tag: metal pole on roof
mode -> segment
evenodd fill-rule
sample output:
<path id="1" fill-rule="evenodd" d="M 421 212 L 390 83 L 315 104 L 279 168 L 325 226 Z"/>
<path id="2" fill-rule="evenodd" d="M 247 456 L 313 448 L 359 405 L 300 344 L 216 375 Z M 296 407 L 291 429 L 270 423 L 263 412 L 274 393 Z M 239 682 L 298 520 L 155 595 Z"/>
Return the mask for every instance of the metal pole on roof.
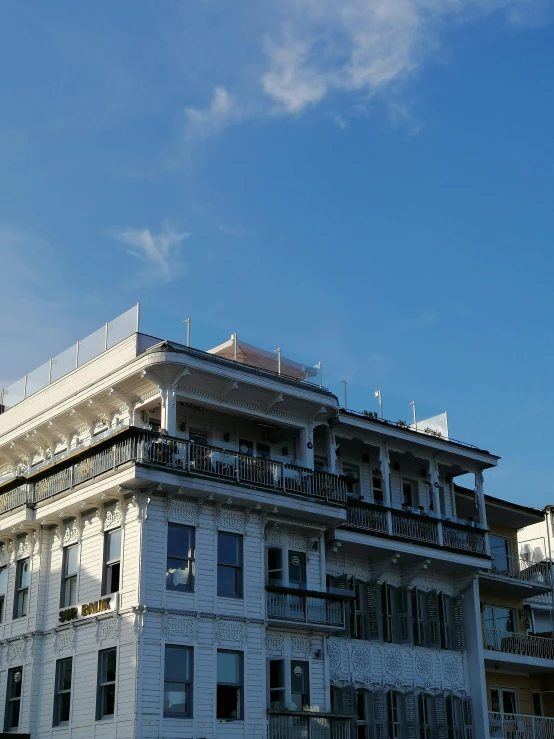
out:
<path id="1" fill-rule="evenodd" d="M 378 398 L 379 408 L 380 418 L 383 419 L 382 398 L 381 392 L 382 391 L 378 390 L 374 393 L 377 400 Z"/>
<path id="2" fill-rule="evenodd" d="M 322 365 L 321 360 L 318 364 L 320 377 L 320 388 L 323 388 L 322 369 Z"/>
<path id="3" fill-rule="evenodd" d="M 278 348 L 274 351 L 277 355 L 277 370 L 279 376 L 281 373 L 281 350 L 282 349 Z"/>
<path id="4" fill-rule="evenodd" d="M 139 333 L 140 319 L 140 302 L 137 302 L 136 307 L 136 333 Z"/>
<path id="5" fill-rule="evenodd" d="M 108 336 L 109 326 L 108 322 L 106 322 L 105 327 L 104 347 L 104 351 L 107 351 L 108 347 Z"/>
<path id="6" fill-rule="evenodd" d="M 51 384 L 52 380 L 52 374 L 53 360 L 54 359 L 50 358 L 49 363 L 49 375 L 48 384 Z"/>
<path id="7" fill-rule="evenodd" d="M 413 422 L 415 429 L 416 431 L 417 429 L 417 424 L 416 409 L 416 405 L 415 401 L 411 401 L 410 404 L 412 406 L 413 416 Z"/>
<path id="8" fill-rule="evenodd" d="M 186 346 L 190 348 L 190 338 L 191 324 L 191 320 L 192 319 L 188 318 L 183 321 L 186 325 Z"/>
<path id="9" fill-rule="evenodd" d="M 78 367 L 79 359 L 79 348 L 80 342 L 78 341 L 76 345 L 76 368 Z"/>
<path id="10" fill-rule="evenodd" d="M 348 407 L 347 404 L 347 381 L 345 380 L 341 380 L 341 384 L 345 385 L 344 386 L 344 408 L 346 411 Z"/>
<path id="11" fill-rule="evenodd" d="M 234 341 L 234 361 L 237 362 L 237 335 L 236 333 L 232 335 L 232 337 Z"/>
<path id="12" fill-rule="evenodd" d="M 28 397 L 27 396 L 27 382 L 28 376 L 26 373 L 24 380 L 24 398 Z"/>

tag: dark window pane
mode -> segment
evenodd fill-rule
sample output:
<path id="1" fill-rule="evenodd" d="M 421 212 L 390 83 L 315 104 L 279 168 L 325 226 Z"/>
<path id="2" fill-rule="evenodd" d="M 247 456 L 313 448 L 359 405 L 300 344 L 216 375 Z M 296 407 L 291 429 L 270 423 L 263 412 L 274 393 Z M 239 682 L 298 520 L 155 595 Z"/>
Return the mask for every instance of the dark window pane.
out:
<path id="1" fill-rule="evenodd" d="M 62 693 L 59 697 L 59 715 L 58 720 L 61 722 L 65 722 L 69 721 L 70 715 L 71 695 L 68 691 L 67 693 Z"/>
<path id="2" fill-rule="evenodd" d="M 168 542 L 167 551 L 168 557 L 187 558 L 192 555 L 191 546 L 191 531 L 188 527 L 170 524 L 168 527 Z"/>
<path id="3" fill-rule="evenodd" d="M 10 692 L 10 698 L 21 698 L 22 682 L 22 671 L 19 669 L 13 671 L 12 676 Z"/>
<path id="4" fill-rule="evenodd" d="M 67 547 L 64 552 L 65 556 L 65 575 L 68 576 L 76 574 L 78 569 L 78 545 L 72 545 L 74 546 Z"/>
<path id="5" fill-rule="evenodd" d="M 238 653 L 218 651 L 217 656 L 217 683 L 227 683 L 240 684 L 240 656 Z"/>
<path id="6" fill-rule="evenodd" d="M 10 704 L 10 708 L 9 727 L 11 729 L 18 728 L 19 724 L 20 705 L 20 701 L 15 701 Z"/>
<path id="7" fill-rule="evenodd" d="M 224 597 L 238 597 L 240 594 L 240 570 L 235 568 L 218 565 L 218 595 Z"/>
<path id="8" fill-rule="evenodd" d="M 240 688 L 231 686 L 217 685 L 217 719 L 237 719 L 241 718 L 240 713 Z"/>
<path id="9" fill-rule="evenodd" d="M 64 660 L 60 663 L 59 690 L 70 690 L 72 682 L 72 659 Z"/>
<path id="10" fill-rule="evenodd" d="M 166 646 L 165 651 L 165 671 L 164 675 L 166 681 L 178 683 L 191 682 L 190 667 L 190 649 L 172 646 Z"/>
<path id="11" fill-rule="evenodd" d="M 0 571 L 0 595 L 4 595 L 6 593 L 7 583 L 7 567 L 3 567 Z"/>
<path id="12" fill-rule="evenodd" d="M 236 535 L 230 534 L 219 533 L 218 538 L 218 564 L 239 565 L 241 564 L 241 541 L 242 537 Z"/>
<path id="13" fill-rule="evenodd" d="M 112 561 L 120 559 L 121 543 L 121 529 L 116 529 L 108 533 L 108 540 L 107 557 L 108 561 Z"/>
<path id="14" fill-rule="evenodd" d="M 119 591 L 120 583 L 120 563 L 115 563 L 117 564 L 110 565 L 108 569 L 108 583 L 109 587 L 107 593 L 114 593 Z"/>
<path id="15" fill-rule="evenodd" d="M 103 688 L 103 708 L 102 715 L 105 716 L 109 715 L 113 715 L 115 711 L 115 684 L 111 684 Z"/>
<path id="16" fill-rule="evenodd" d="M 102 659 L 101 682 L 103 683 L 115 681 L 116 675 L 116 649 L 107 651 L 102 654 Z"/>

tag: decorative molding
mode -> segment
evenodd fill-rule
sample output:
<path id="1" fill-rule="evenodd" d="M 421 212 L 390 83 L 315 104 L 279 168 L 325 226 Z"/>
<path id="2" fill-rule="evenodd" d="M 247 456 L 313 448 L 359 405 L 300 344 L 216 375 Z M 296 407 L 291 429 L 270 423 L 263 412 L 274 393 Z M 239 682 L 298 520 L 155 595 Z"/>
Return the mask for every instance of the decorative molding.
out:
<path id="1" fill-rule="evenodd" d="M 288 542 L 289 548 L 296 549 L 302 551 L 306 551 L 307 547 L 307 542 L 306 537 L 300 535 L 295 533 L 289 533 L 288 538 Z"/>
<path id="2" fill-rule="evenodd" d="M 79 542 L 80 533 L 80 529 L 77 518 L 74 518 L 64 523 L 63 528 L 63 546 L 70 545 Z"/>
<path id="3" fill-rule="evenodd" d="M 372 663 L 371 656 L 371 651 L 369 647 L 360 643 L 352 648 L 350 656 L 351 665 L 354 673 L 363 674 L 370 672 Z"/>
<path id="4" fill-rule="evenodd" d="M 108 618 L 99 620 L 98 625 L 98 641 L 101 643 L 108 640 L 117 638 L 118 626 L 118 619 L 119 618 L 115 617 Z"/>
<path id="5" fill-rule="evenodd" d="M 245 636 L 244 631 L 244 626 L 242 623 L 233 621 L 219 621 L 217 625 L 217 640 L 220 645 L 224 643 L 230 643 L 237 644 L 241 646 L 243 645 Z"/>
<path id="6" fill-rule="evenodd" d="M 5 543 L 4 542 L 0 542 L 0 567 L 7 565 L 9 560 L 9 555 L 8 550 Z"/>
<path id="7" fill-rule="evenodd" d="M 72 625 L 70 628 L 59 631 L 56 634 L 56 639 L 55 648 L 58 653 L 65 649 L 69 650 L 73 650 L 74 646 L 74 637 L 75 631 Z"/>
<path id="8" fill-rule="evenodd" d="M 16 555 L 16 559 L 19 559 L 29 557 L 31 554 L 31 544 L 30 537 L 27 533 L 17 538 Z"/>
<path id="9" fill-rule="evenodd" d="M 165 635 L 166 639 L 173 637 L 179 637 L 182 641 L 191 642 L 194 640 L 195 630 L 195 623 L 193 619 L 178 615 L 171 615 L 167 614 L 165 620 Z"/>
<path id="10" fill-rule="evenodd" d="M 115 528 L 122 526 L 123 518 L 120 502 L 105 508 L 104 513 L 104 531 Z"/>
<path id="11" fill-rule="evenodd" d="M 269 654 L 281 656 L 285 654 L 285 635 L 281 633 L 271 632 L 266 633 L 266 649 Z"/>
<path id="12" fill-rule="evenodd" d="M 9 658 L 10 664 L 17 660 L 18 661 L 23 661 L 25 653 L 25 642 L 22 638 L 16 641 L 9 644 Z"/>
<path id="13" fill-rule="evenodd" d="M 309 656 L 310 645 L 308 637 L 293 634 L 291 637 L 291 656 L 296 657 L 300 656 L 303 657 L 308 658 Z"/>
<path id="14" fill-rule="evenodd" d="M 328 657 L 329 663 L 330 679 L 336 681 L 340 680 L 342 672 L 342 652 L 340 643 L 330 641 L 328 644 Z"/>
<path id="15" fill-rule="evenodd" d="M 184 498 L 170 497 L 168 503 L 167 517 L 169 521 L 195 526 L 197 522 L 197 507 L 195 502 Z"/>
<path id="16" fill-rule="evenodd" d="M 460 662 L 452 655 L 448 655 L 443 658 L 442 667 L 443 676 L 446 684 L 453 688 L 451 689 L 456 689 L 460 687 L 461 679 L 461 669 Z"/>
<path id="17" fill-rule="evenodd" d="M 245 524 L 244 521 L 244 513 L 236 510 L 225 507 L 220 508 L 217 520 L 217 528 L 234 531 L 240 533 L 244 533 Z"/>
<path id="18" fill-rule="evenodd" d="M 417 677 L 424 681 L 429 681 L 433 675 L 433 662 L 430 655 L 422 651 L 415 656 L 415 672 Z"/>
<path id="19" fill-rule="evenodd" d="M 282 532 L 279 528 L 271 527 L 266 529 L 265 534 L 265 538 L 266 542 L 277 545 L 281 545 L 283 537 Z"/>

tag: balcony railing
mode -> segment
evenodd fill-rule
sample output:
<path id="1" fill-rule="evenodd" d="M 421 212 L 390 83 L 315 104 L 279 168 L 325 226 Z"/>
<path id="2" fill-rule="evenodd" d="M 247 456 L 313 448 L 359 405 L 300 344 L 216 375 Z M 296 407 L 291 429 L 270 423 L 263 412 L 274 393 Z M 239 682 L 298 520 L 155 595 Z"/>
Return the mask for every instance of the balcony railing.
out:
<path id="1" fill-rule="evenodd" d="M 343 600 L 329 596 L 300 593 L 280 592 L 268 591 L 267 596 L 267 618 L 291 621 L 308 624 L 331 626 L 341 629 L 345 627 Z"/>
<path id="2" fill-rule="evenodd" d="M 489 712 L 489 731 L 491 739 L 554 739 L 554 718 L 540 717 L 531 715 L 519 714 L 508 714 L 493 712 Z"/>
<path id="3" fill-rule="evenodd" d="M 483 531 L 472 527 L 408 511 L 388 508 L 388 507 L 350 498 L 347 504 L 347 517 L 348 526 L 366 531 L 374 532 L 431 544 L 438 544 L 473 553 L 485 554 L 485 539 Z M 386 514 L 390 512 L 390 524 Z"/>
<path id="4" fill-rule="evenodd" d="M 543 659 L 554 660 L 554 640 L 550 638 L 539 637 L 531 635 L 500 631 L 489 629 L 483 629 L 483 636 L 484 640 L 483 644 L 485 649 L 500 652 L 521 656 L 539 658 Z"/>
<path id="5" fill-rule="evenodd" d="M 52 467 L 42 470 L 36 483 L 29 480 L 26 484 L 0 495 L 0 514 L 12 510 L 25 503 L 33 504 L 52 497 L 129 462 L 149 464 L 222 479 L 228 479 L 247 486 L 263 487 L 273 491 L 306 495 L 323 502 L 344 503 L 346 499 L 346 485 L 337 475 L 311 470 L 260 458 L 229 452 L 220 448 L 200 445 L 172 437 L 160 437 L 136 430 L 107 444 L 100 449 L 92 447 L 81 454 L 80 460 L 70 465 L 67 459 L 63 460 L 61 468 Z"/>
<path id="6" fill-rule="evenodd" d="M 520 558 L 492 552 L 492 565 L 491 572 L 500 575 L 535 584 L 543 585 L 547 588 L 550 584 L 550 565 L 545 562 L 533 563 Z"/>
<path id="7" fill-rule="evenodd" d="M 355 725 L 352 718 L 333 716 L 326 714 L 299 712 L 289 712 L 285 713 L 269 713 L 269 739 L 355 739 Z"/>

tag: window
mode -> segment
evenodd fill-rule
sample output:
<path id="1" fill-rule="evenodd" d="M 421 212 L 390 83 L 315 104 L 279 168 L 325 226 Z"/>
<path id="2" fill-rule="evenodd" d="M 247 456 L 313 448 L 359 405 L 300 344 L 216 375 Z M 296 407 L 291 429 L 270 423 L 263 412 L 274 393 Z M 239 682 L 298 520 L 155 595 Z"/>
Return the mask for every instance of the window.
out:
<path id="1" fill-rule="evenodd" d="M 120 570 L 121 548 L 121 529 L 119 528 L 105 533 L 105 549 L 104 556 L 105 560 L 104 573 L 103 594 L 106 595 L 118 592 L 120 588 Z"/>
<path id="2" fill-rule="evenodd" d="M 382 504 L 384 503 L 384 494 L 383 490 L 382 479 L 380 475 L 373 475 L 372 478 L 373 498 L 375 503 Z"/>
<path id="3" fill-rule="evenodd" d="M 195 555 L 194 542 L 194 528 L 187 526 L 169 523 L 168 528 L 167 553 L 166 590 L 181 592 L 190 592 L 194 590 L 194 559 Z"/>
<path id="4" fill-rule="evenodd" d="M 96 716 L 97 720 L 101 720 L 113 716 L 115 712 L 116 674 L 117 648 L 111 648 L 99 652 L 97 694 L 97 711 Z"/>
<path id="5" fill-rule="evenodd" d="M 218 567 L 217 590 L 218 596 L 240 598 L 242 597 L 242 535 L 238 535 L 224 532 L 218 532 Z"/>
<path id="6" fill-rule="evenodd" d="M 314 470 L 317 471 L 323 471 L 323 472 L 327 471 L 327 457 L 322 456 L 318 455 L 314 455 Z"/>
<path id="7" fill-rule="evenodd" d="M 514 714 L 518 714 L 518 697 L 517 690 L 513 689 L 499 688 L 491 688 L 491 708 L 493 713 Z"/>
<path id="8" fill-rule="evenodd" d="M 402 501 L 403 505 L 410 507 L 417 507 L 418 503 L 417 488 L 417 483 L 412 480 L 407 480 L 403 479 L 402 482 Z"/>
<path id="9" fill-rule="evenodd" d="M 348 463 L 342 463 L 342 473 L 347 487 L 348 493 L 356 496 L 360 496 L 360 486 L 359 482 L 360 478 L 360 472 L 359 467 Z"/>
<path id="10" fill-rule="evenodd" d="M 244 439 L 239 439 L 239 452 L 246 455 L 253 456 L 253 452 L 254 446 L 252 441 Z"/>
<path id="11" fill-rule="evenodd" d="M 275 710 L 284 710 L 286 706 L 285 665 L 285 660 L 270 660 L 269 665 L 269 695 L 270 709 Z"/>
<path id="12" fill-rule="evenodd" d="M 439 487 L 439 499 L 440 511 L 440 515 L 444 517 L 447 515 L 446 506 L 445 486 L 441 485 Z"/>
<path id="13" fill-rule="evenodd" d="M 351 606 L 352 619 L 351 628 L 351 638 L 364 639 L 364 633 L 363 623 L 364 619 L 364 598 L 366 594 L 362 583 L 356 582 L 354 587 L 355 593 L 355 599 Z"/>
<path id="14" fill-rule="evenodd" d="M 79 559 L 78 543 L 64 548 L 63 553 L 62 576 L 62 589 L 60 603 L 61 608 L 77 604 L 78 599 L 77 590 L 77 579 Z"/>
<path id="15" fill-rule="evenodd" d="M 18 729 L 19 725 L 23 675 L 23 667 L 17 667 L 8 670 L 8 678 L 6 698 L 6 708 L 4 726 L 4 731 L 9 732 Z"/>
<path id="16" fill-rule="evenodd" d="M 195 430 L 191 429 L 189 433 L 189 439 L 191 443 L 207 446 L 208 442 L 208 438 L 206 434 L 200 431 Z"/>
<path id="17" fill-rule="evenodd" d="M 491 534 L 489 538 L 493 569 L 496 573 L 509 575 L 513 574 L 512 570 L 511 547 L 509 539 Z"/>
<path id="18" fill-rule="evenodd" d="M 270 445 L 263 443 L 256 443 L 256 456 L 263 459 L 270 459 L 271 455 L 271 449 Z"/>
<path id="19" fill-rule="evenodd" d="M 490 605 L 486 605 L 484 613 L 484 622 L 487 644 L 490 647 L 499 649 L 503 633 L 509 632 L 511 633 L 515 632 L 515 610 L 501 606 Z"/>
<path id="20" fill-rule="evenodd" d="M 356 707 L 357 729 L 357 739 L 369 739 L 369 731 L 366 700 L 366 691 L 362 690 L 356 690 Z"/>
<path id="21" fill-rule="evenodd" d="M 8 572 L 7 567 L 2 567 L 0 570 L 0 623 L 3 623 L 4 619 L 5 605 L 5 599 L 7 587 L 7 582 Z"/>
<path id="22" fill-rule="evenodd" d="M 433 697 L 427 694 L 421 693 L 418 697 L 418 702 L 419 724 L 420 730 L 419 735 L 420 739 L 433 739 L 433 718 L 432 718 L 434 710 Z"/>
<path id="23" fill-rule="evenodd" d="M 189 647 L 166 645 L 165 650 L 164 685 L 164 717 L 171 718 L 188 718 L 192 716 L 193 649 Z"/>
<path id="24" fill-rule="evenodd" d="M 534 691 L 533 696 L 533 711 L 535 716 L 544 716 L 543 708 L 542 699 L 542 694 Z"/>
<path id="25" fill-rule="evenodd" d="M 13 618 L 19 618 L 28 615 L 29 592 L 30 580 L 30 560 L 27 558 L 18 561 L 16 571 L 16 585 L 14 603 L 14 609 Z"/>
<path id="26" fill-rule="evenodd" d="M 387 695 L 387 715 L 390 734 L 389 735 L 391 739 L 399 739 L 400 735 L 400 725 L 399 702 L 399 696 L 397 692 L 390 691 Z"/>
<path id="27" fill-rule="evenodd" d="M 216 712 L 218 719 L 236 720 L 243 719 L 243 653 L 223 650 L 217 650 L 217 689 Z"/>
<path id="28" fill-rule="evenodd" d="M 72 658 L 58 659 L 56 665 L 56 671 L 54 705 L 53 725 L 55 726 L 68 722 L 70 718 L 72 678 Z"/>
<path id="29" fill-rule="evenodd" d="M 272 548 L 267 549 L 267 564 L 268 584 L 276 584 L 274 583 L 283 584 L 283 567 L 282 548 Z"/>
<path id="30" fill-rule="evenodd" d="M 310 704 L 309 685 L 309 663 L 305 661 L 291 661 L 291 709 L 297 711 L 301 711 Z"/>
<path id="31" fill-rule="evenodd" d="M 289 581 L 289 585 L 293 587 L 306 587 L 306 557 L 305 553 L 299 552 L 289 551 L 288 555 Z"/>

